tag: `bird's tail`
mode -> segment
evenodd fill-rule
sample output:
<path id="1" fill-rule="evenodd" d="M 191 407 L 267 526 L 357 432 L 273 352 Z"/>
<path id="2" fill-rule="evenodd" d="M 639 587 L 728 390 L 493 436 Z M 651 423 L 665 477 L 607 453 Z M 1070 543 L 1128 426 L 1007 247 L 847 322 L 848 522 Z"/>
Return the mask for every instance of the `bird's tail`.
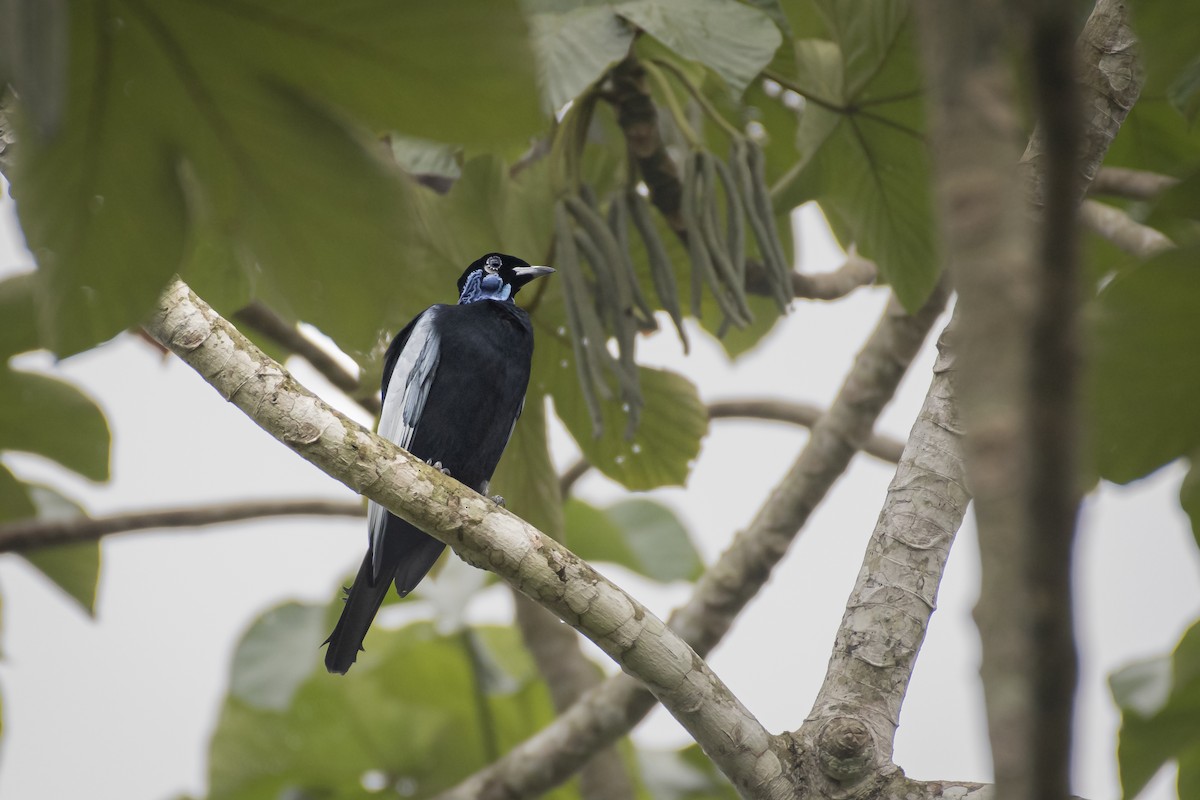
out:
<path id="1" fill-rule="evenodd" d="M 366 634 L 392 583 L 391 572 L 387 571 L 373 582 L 371 578 L 371 557 L 369 552 L 361 566 L 352 585 L 346 592 L 345 605 L 336 626 L 326 641 L 328 648 L 325 657 L 325 664 L 329 672 L 345 674 L 355 661 Z"/>

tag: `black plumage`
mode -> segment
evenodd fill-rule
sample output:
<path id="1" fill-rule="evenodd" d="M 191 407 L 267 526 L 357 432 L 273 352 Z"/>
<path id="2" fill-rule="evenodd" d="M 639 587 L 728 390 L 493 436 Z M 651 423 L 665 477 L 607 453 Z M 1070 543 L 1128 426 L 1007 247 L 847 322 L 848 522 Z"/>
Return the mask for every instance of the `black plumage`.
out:
<path id="1" fill-rule="evenodd" d="M 553 269 L 534 266 L 516 257 L 493 252 L 475 261 L 460 277 L 458 305 L 435 304 L 413 319 L 393 340 L 385 356 L 382 381 L 383 403 L 378 433 L 428 462 L 438 464 L 458 481 L 484 494 L 522 409 L 531 367 L 533 336 L 529 315 L 512 300 L 522 286 Z M 412 590 L 432 567 L 445 546 L 371 501 L 368 506 L 369 548 L 352 586 L 348 589 L 344 610 L 329 639 L 325 662 L 329 672 L 345 673 L 353 664 L 368 629 L 393 581 L 402 597 Z"/>

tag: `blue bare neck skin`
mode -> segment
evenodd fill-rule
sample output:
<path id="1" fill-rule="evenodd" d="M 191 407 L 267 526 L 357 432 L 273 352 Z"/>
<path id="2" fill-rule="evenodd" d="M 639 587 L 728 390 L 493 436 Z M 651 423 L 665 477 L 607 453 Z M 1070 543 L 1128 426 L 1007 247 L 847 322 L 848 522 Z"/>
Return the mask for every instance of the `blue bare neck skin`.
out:
<path id="1" fill-rule="evenodd" d="M 500 276 L 495 274 L 487 274 L 481 270 L 471 274 L 465 283 L 458 304 L 466 304 L 484 300 L 507 301 L 511 302 L 512 287 L 504 282 Z"/>

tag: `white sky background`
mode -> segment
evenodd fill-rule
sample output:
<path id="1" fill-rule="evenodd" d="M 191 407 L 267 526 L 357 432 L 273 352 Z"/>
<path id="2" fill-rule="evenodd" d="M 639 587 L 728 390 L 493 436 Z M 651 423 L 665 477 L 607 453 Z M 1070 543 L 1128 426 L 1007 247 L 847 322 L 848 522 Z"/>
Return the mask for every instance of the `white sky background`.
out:
<path id="1" fill-rule="evenodd" d="M 261 521 L 199 530 L 135 534 L 105 539 L 97 619 L 90 620 L 56 588 L 14 555 L 0 556 L 3 736 L 0 740 L 0 800 L 58 799 L 152 800 L 205 791 L 207 745 L 227 683 L 233 645 L 256 614 L 285 600 L 326 601 L 360 559 L 367 543 L 363 520 L 326 519 Z M 4 462 L 23 478 L 50 482 L 97 514 L 256 498 L 351 498 L 351 492 L 274 442 L 184 366 L 127 335 L 59 365 L 59 372 L 91 394 L 105 412 L 114 434 L 113 481 L 102 486 L 73 477 L 34 457 L 4 456 Z M 1076 566 L 1081 672 L 1075 792 L 1092 800 L 1116 797 L 1115 735 L 1118 722 L 1106 685 L 1107 674 L 1132 660 L 1167 653 L 1200 610 L 1200 559 L 1176 497 L 1183 472 L 1171 468 L 1130 488 L 1106 487 L 1084 506 Z M 795 728 L 803 721 L 823 677 L 835 631 L 894 469 L 861 454 L 815 514 L 768 584 L 710 660 L 717 672 L 772 732 Z M 969 521 L 958 538 L 904 709 L 895 760 L 915 779 L 990 780 L 978 668 L 978 638 L 969 614 L 977 594 L 978 567 L 973 525 Z M 828 404 L 886 301 L 886 290 L 872 288 L 835 303 L 796 302 L 793 313 L 757 350 L 731 365 L 713 342 L 694 330 L 692 356 L 685 358 L 669 329 L 642 343 L 640 359 L 682 371 L 698 384 L 703 399 L 761 396 Z M 750 519 L 807 439 L 805 431 L 776 423 L 714 422 L 688 488 L 653 492 L 685 518 L 709 564 Z M 933 335 L 877 429 L 905 439 L 929 383 Z M 803 268 L 820 272 L 841 262 L 818 213 L 802 213 Z M 31 268 L 5 187 L 0 205 L 0 273 Z M 687 586 L 659 587 L 619 569 L 604 570 L 662 616 L 688 596 Z M 674 747 L 686 742 L 686 734 L 660 709 L 634 735 L 645 744 Z M 494 586 L 474 601 L 473 619 L 504 619 L 511 606 L 505 590 Z M 361 420 L 363 415 L 309 369 L 292 362 L 300 381 Z M 576 486 L 581 497 L 601 503 L 623 496 L 621 488 L 592 473 Z M 1174 770 L 1162 772 L 1143 798 L 1174 798 Z M 573 459 L 573 444 L 560 428 L 552 443 L 562 465 Z M 34 353 L 16 361 L 24 369 L 51 369 L 50 357 Z M 446 276 L 448 302 L 455 276 Z"/>

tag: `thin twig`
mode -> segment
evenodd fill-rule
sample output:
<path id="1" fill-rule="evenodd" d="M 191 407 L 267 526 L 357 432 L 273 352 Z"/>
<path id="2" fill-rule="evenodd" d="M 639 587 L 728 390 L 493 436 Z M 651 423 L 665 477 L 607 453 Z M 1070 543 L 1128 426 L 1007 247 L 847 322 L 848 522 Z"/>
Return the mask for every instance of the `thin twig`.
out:
<path id="1" fill-rule="evenodd" d="M 1101 167 L 1089 188 L 1089 193 L 1094 195 L 1099 194 L 1116 196 L 1140 200 L 1152 200 L 1179 183 L 1177 178 L 1148 171 L 1115 167 Z"/>
<path id="2" fill-rule="evenodd" d="M 1167 236 L 1155 229 L 1137 222 L 1122 210 L 1111 205 L 1088 199 L 1082 205 L 1080 211 L 1080 220 L 1087 228 L 1108 240 L 1122 250 L 1144 260 L 1157 254 L 1174 248 L 1175 244 Z"/>
<path id="3" fill-rule="evenodd" d="M 362 387 L 358 375 L 344 367 L 341 363 L 319 345 L 306 336 L 294 325 L 288 323 L 262 302 L 256 300 L 235 313 L 233 318 L 266 336 L 289 352 L 302 358 L 334 385 L 370 413 L 377 416 L 381 410 L 380 397 L 375 393 L 361 393 Z"/>
<path id="4" fill-rule="evenodd" d="M 740 399 L 715 402 L 708 405 L 709 419 L 755 419 L 785 422 L 811 428 L 818 423 L 825 411 L 816 406 L 802 403 L 759 399 Z M 904 442 L 884 435 L 872 434 L 862 447 L 862 452 L 884 461 L 897 463 L 904 448 Z"/>
<path id="5" fill-rule="evenodd" d="M 100 517 L 84 517 L 56 520 L 28 519 L 0 525 L 0 552 L 25 550 L 39 547 L 97 540 L 107 535 L 153 529 L 206 526 L 257 518 L 281 516 L 341 516 L 360 517 L 365 515 L 365 506 L 362 502 L 280 500 L 222 504 L 191 508 L 158 510 Z"/>

